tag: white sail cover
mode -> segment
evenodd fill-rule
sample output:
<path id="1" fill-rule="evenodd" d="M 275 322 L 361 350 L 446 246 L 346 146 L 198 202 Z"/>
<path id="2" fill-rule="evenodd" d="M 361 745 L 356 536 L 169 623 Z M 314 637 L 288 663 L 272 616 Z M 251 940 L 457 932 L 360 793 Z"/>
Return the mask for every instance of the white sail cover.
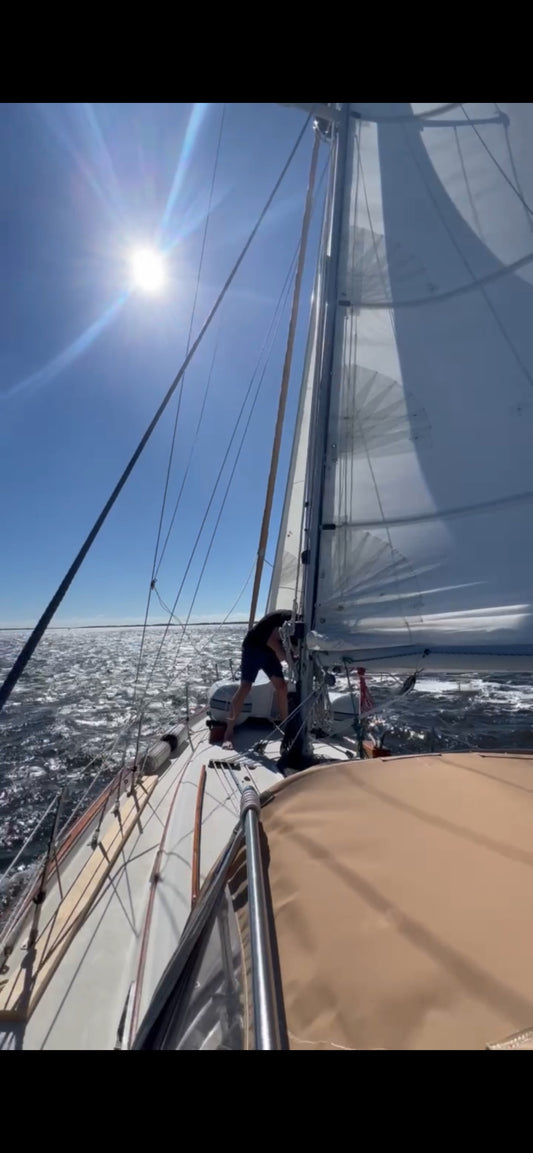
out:
<path id="1" fill-rule="evenodd" d="M 340 266 L 332 405 L 330 413 L 315 619 L 309 642 L 327 663 L 349 656 L 369 668 L 511 669 L 533 668 L 533 104 L 376 104 L 353 104 Z"/>

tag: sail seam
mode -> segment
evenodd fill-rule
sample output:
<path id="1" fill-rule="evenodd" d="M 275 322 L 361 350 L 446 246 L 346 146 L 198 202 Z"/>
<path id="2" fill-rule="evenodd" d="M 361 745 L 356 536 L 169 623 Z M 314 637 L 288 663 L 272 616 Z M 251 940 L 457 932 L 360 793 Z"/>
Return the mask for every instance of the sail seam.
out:
<path id="1" fill-rule="evenodd" d="M 452 232 L 439 204 L 436 199 L 412 147 L 408 134 L 404 132 L 406 142 L 414 162 L 419 172 L 428 194 L 459 257 L 462 261 L 469 274 L 473 277 L 472 269 L 468 259 Z M 528 383 L 533 387 L 533 378 L 528 368 L 523 361 L 486 291 L 484 286 L 487 282 L 488 277 L 483 282 L 477 281 L 486 304 L 496 325 Z"/>
<path id="2" fill-rule="evenodd" d="M 376 301 L 365 300 L 353 301 L 343 301 L 343 306 L 348 309 L 375 310 L 386 310 L 417 307 L 438 304 L 479 289 L 483 291 L 484 287 L 507 276 L 513 274 L 533 261 L 533 251 L 515 261 L 481 277 L 475 278 L 470 282 L 445 291 L 427 296 L 402 300 Z"/>
<path id="3" fill-rule="evenodd" d="M 513 504 L 526 503 L 533 500 L 533 492 L 526 492 L 521 494 L 516 494 L 470 505 L 444 510 L 388 518 L 387 523 L 392 526 L 401 526 L 429 522 L 440 519 L 449 519 L 455 517 L 466 516 L 480 512 L 486 512 Z M 383 522 L 374 518 L 369 519 L 352 521 L 337 521 L 337 529 L 348 528 L 362 528 L 367 529 L 379 527 L 383 527 Z"/>

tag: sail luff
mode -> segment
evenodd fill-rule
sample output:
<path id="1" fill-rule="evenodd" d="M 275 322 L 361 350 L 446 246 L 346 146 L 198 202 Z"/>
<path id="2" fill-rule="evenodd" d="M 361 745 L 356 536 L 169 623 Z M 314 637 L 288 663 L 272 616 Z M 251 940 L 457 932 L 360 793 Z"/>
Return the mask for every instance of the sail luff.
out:
<path id="1" fill-rule="evenodd" d="M 315 131 L 301 231 L 299 251 L 294 286 L 287 342 L 281 381 L 278 407 L 264 509 L 258 545 L 257 561 L 251 600 L 249 619 L 249 629 L 253 627 L 263 571 L 278 464 L 289 382 L 292 366 L 294 343 L 299 310 L 300 299 L 313 201 L 320 140 L 319 133 Z"/>
<path id="2" fill-rule="evenodd" d="M 267 612 L 292 607 L 299 612 L 301 608 L 301 561 L 304 509 L 308 476 L 308 466 L 312 436 L 312 412 L 313 392 L 319 352 L 322 342 L 324 289 L 325 285 L 326 253 L 331 210 L 333 167 L 330 163 L 329 184 L 325 199 L 319 250 L 311 303 L 306 350 L 285 495 L 267 604 Z"/>

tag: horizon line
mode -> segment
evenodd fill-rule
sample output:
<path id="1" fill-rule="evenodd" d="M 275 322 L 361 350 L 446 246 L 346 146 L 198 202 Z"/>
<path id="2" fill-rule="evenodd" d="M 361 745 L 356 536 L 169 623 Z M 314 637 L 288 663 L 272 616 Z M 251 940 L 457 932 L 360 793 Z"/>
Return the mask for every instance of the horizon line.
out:
<path id="1" fill-rule="evenodd" d="M 186 628 L 211 625 L 224 626 L 247 624 L 246 618 L 229 620 L 219 620 L 209 619 L 190 621 L 185 625 L 178 622 L 152 622 L 146 625 L 146 628 L 161 628 L 165 627 L 174 628 Z M 76 629 L 130 628 L 144 628 L 143 622 L 131 623 L 111 622 L 107 623 L 49 625 L 46 632 L 52 631 Z M 0 631 L 24 631 L 32 629 L 34 625 L 11 624 L 0 626 Z"/>

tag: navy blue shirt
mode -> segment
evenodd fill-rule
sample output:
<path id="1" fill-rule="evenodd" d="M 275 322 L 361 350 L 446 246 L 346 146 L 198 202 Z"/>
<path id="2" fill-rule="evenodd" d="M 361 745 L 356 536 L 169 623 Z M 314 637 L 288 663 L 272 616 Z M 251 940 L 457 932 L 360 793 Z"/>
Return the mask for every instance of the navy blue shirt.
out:
<path id="1" fill-rule="evenodd" d="M 255 624 L 253 628 L 248 632 L 244 640 L 243 645 L 258 648 L 263 648 L 267 646 L 267 643 L 272 633 L 275 629 L 280 627 L 287 621 L 291 619 L 292 613 L 286 610 L 273 612 L 268 614 Z"/>

